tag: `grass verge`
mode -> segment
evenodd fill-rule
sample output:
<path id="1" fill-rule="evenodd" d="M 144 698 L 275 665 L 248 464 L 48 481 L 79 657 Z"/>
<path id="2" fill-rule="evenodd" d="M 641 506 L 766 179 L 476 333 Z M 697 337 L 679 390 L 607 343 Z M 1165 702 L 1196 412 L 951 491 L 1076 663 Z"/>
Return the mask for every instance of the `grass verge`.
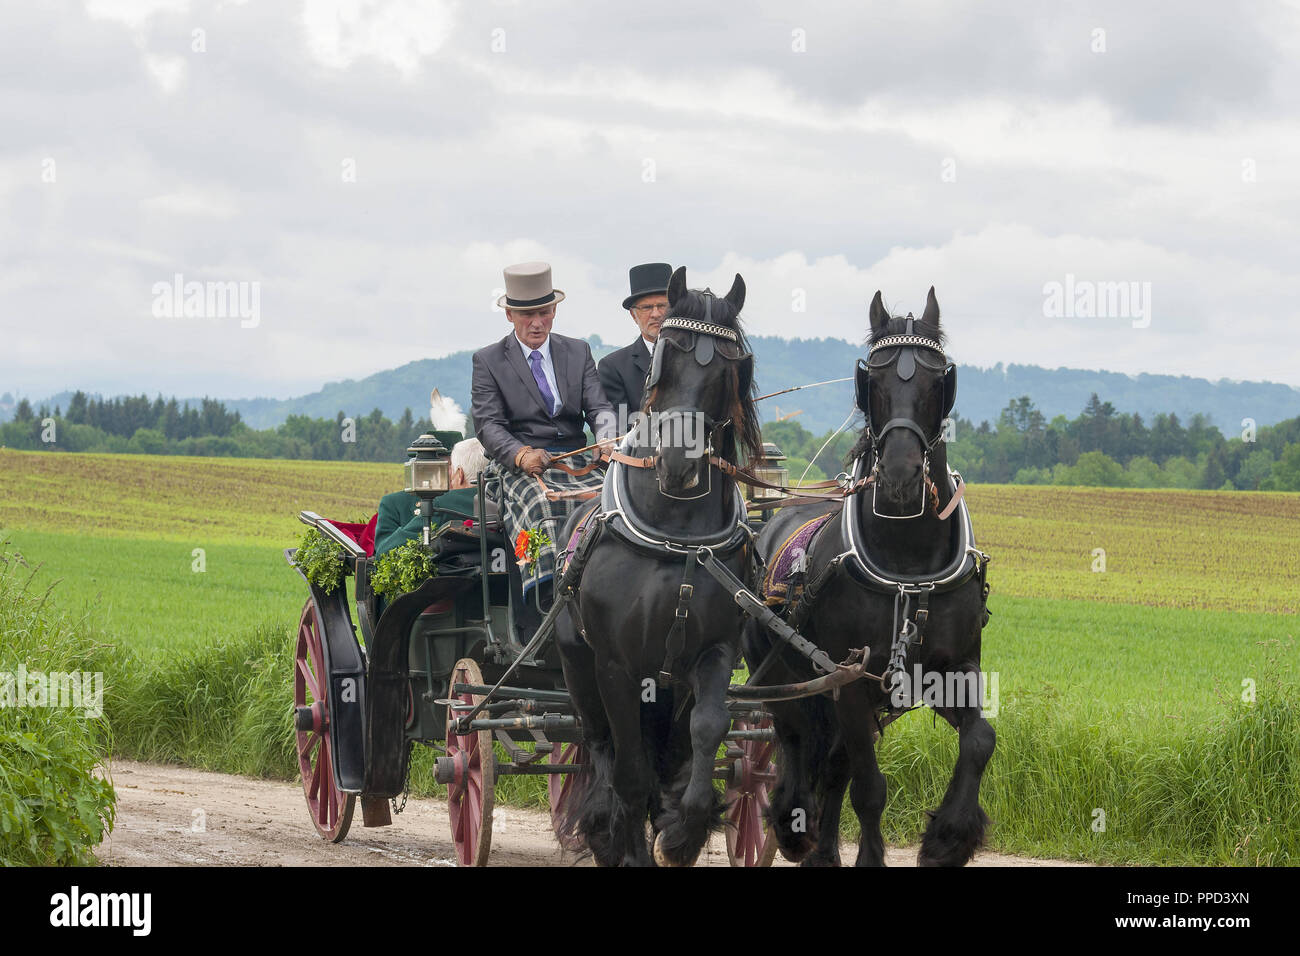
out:
<path id="1" fill-rule="evenodd" d="M 103 650 L 82 628 L 47 603 L 48 594 L 32 590 L 32 571 L 0 546 L 0 866 L 88 865 L 94 862 L 91 853 L 114 823 L 115 794 L 111 785 L 95 773 L 110 751 L 110 737 L 95 690 L 98 659 Z"/>

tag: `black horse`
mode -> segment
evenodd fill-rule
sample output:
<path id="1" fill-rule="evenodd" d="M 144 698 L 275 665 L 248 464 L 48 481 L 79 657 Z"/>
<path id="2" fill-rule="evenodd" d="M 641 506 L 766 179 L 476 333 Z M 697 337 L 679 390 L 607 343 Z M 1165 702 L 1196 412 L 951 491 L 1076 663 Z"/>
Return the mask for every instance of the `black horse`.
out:
<path id="1" fill-rule="evenodd" d="M 979 781 L 995 746 L 995 732 L 981 714 L 981 631 L 986 619 L 985 556 L 975 547 L 959 484 L 950 480 L 942 431 L 955 395 L 955 369 L 945 360 L 938 303 L 931 287 L 922 319 L 890 317 L 878 291 L 870 307 L 870 360 L 858 365 L 858 403 L 867 421 L 852 452 L 853 477 L 863 488 L 841 505 L 814 504 L 781 509 L 758 538 L 772 585 L 777 550 L 808 521 L 827 514 L 824 525 L 807 527 L 787 580 L 787 620 L 839 662 L 854 648 L 869 647 L 868 677 L 842 688 L 834 702 L 824 696 L 770 705 L 781 747 L 778 783 L 770 799 L 769 821 L 784 856 L 807 865 L 839 865 L 839 823 L 846 785 L 862 828 L 856 865 L 884 865 L 880 818 L 887 798 L 873 743 L 889 720 L 919 702 L 929 705 L 959 732 L 959 757 L 945 797 L 925 830 L 918 862 L 922 865 L 965 865 L 982 842 L 988 819 L 978 802 Z M 773 638 L 752 624 L 745 630 L 746 659 L 757 668 L 772 651 Z M 803 679 L 809 675 L 791 653 L 780 652 L 767 670 L 774 678 Z"/>
<path id="2" fill-rule="evenodd" d="M 700 545 L 742 580 L 753 581 L 753 544 L 735 481 L 716 462 L 732 461 L 741 448 L 753 459 L 759 452 L 761 439 L 753 396 L 753 361 L 739 322 L 745 287 L 739 274 L 725 297 L 686 288 L 684 268 L 673 273 L 667 292 L 671 311 L 658 337 L 640 422 L 611 465 L 601 498 L 573 560 L 582 573 L 571 602 L 558 618 L 556 634 L 567 686 L 581 719 L 589 766 L 581 791 L 556 831 L 588 847 L 599 865 L 651 865 L 645 827 L 648 818 L 656 834 L 653 861 L 663 865 L 690 865 L 721 820 L 721 802 L 712 782 L 715 757 L 730 724 L 725 695 L 739 651 L 742 615 L 729 593 L 708 574 L 695 572 Z M 578 509 L 564 530 L 565 542 L 593 510 Z"/>

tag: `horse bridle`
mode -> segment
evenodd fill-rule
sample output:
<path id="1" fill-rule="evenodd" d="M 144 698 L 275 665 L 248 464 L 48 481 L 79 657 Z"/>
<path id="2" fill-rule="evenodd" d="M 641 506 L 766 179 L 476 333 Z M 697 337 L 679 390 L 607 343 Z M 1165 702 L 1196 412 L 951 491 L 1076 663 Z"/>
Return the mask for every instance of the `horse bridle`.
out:
<path id="1" fill-rule="evenodd" d="M 736 345 L 736 356 L 723 356 L 735 361 L 743 361 L 752 354 L 739 351 L 740 337 L 736 330 L 713 323 L 710 318 L 715 295 L 707 289 L 700 293 L 705 305 L 705 320 L 698 320 L 669 315 L 660 325 L 660 334 L 645 384 L 645 393 L 649 393 L 660 380 L 666 346 L 692 352 L 701 368 L 711 363 L 717 350 L 717 339 Z M 733 474 L 737 466 L 714 455 L 716 433 L 732 423 L 731 418 L 717 423 L 701 410 L 684 406 L 674 406 L 657 413 L 650 406 L 646 410 L 658 420 L 659 427 L 655 429 L 655 455 L 644 458 L 634 458 L 617 453 L 612 456 L 615 460 L 634 467 L 653 467 L 660 458 L 662 446 L 662 423 L 679 419 L 683 424 L 688 415 L 698 415 L 702 417 L 707 438 L 706 446 L 698 457 L 703 472 L 702 491 L 694 496 L 671 495 L 659 486 L 660 495 L 678 500 L 696 500 L 707 496 L 711 490 L 711 475 L 714 466 Z M 675 329 L 692 333 L 695 339 L 684 348 L 662 335 L 663 331 Z"/>
<path id="2" fill-rule="evenodd" d="M 872 445 L 873 460 L 870 473 L 873 478 L 878 475 L 883 438 L 894 429 L 910 430 L 920 438 L 923 451 L 922 488 L 920 511 L 909 515 L 893 515 L 879 513 L 876 503 L 877 484 L 873 489 L 873 516 L 890 519 L 909 519 L 919 517 L 925 512 L 927 492 L 934 487 L 929 474 L 931 452 L 943 440 L 944 424 L 955 402 L 956 376 L 955 364 L 949 362 L 939 341 L 914 332 L 914 317 L 909 313 L 904 333 L 883 336 L 873 343 L 867 360 L 858 359 L 855 381 L 857 406 L 863 411 Z M 892 418 L 877 431 L 873 421 L 870 404 L 870 373 L 894 366 L 899 379 L 906 382 L 913 377 L 918 363 L 933 371 L 942 371 L 944 395 L 942 415 L 933 436 L 928 436 L 920 424 L 909 418 Z M 922 350 L 937 353 L 942 361 L 938 366 L 927 362 L 918 353 Z M 885 349 L 897 349 L 889 359 L 873 362 L 870 357 Z"/>

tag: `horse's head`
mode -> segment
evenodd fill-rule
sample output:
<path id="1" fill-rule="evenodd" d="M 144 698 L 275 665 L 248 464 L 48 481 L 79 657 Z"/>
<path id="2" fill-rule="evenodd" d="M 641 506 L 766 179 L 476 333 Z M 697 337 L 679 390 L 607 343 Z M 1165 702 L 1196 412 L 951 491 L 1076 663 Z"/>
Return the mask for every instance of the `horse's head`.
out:
<path id="1" fill-rule="evenodd" d="M 656 470 L 661 492 L 673 497 L 692 498 L 706 493 L 709 452 L 733 461 L 739 444 L 753 461 L 761 452 L 761 437 L 753 395 L 753 360 L 738 317 L 745 298 L 744 280 L 737 274 L 729 292 L 720 299 L 708 290 L 687 290 L 684 266 L 676 269 L 668 285 L 669 314 L 660 328 L 642 410 L 649 418 L 650 440 L 658 449 Z"/>
<path id="2" fill-rule="evenodd" d="M 854 458 L 871 450 L 879 497 L 885 504 L 880 516 L 901 517 L 921 514 L 925 504 L 926 478 L 932 454 L 942 438 L 944 423 L 955 397 L 955 370 L 943 352 L 944 337 L 937 300 L 932 286 L 921 319 L 892 317 L 885 308 L 878 290 L 870 306 L 869 360 L 859 363 L 857 375 L 858 404 L 866 416 L 866 424 L 854 450 Z"/>

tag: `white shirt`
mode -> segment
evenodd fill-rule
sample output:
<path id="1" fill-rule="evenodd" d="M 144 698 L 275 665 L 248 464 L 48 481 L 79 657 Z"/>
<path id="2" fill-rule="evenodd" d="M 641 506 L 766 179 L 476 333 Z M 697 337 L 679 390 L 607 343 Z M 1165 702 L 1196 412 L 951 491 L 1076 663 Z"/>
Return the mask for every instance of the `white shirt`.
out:
<path id="1" fill-rule="evenodd" d="M 642 341 L 650 355 L 653 359 L 655 344 L 656 343 L 642 336 Z"/>
<path id="2" fill-rule="evenodd" d="M 541 364 L 544 376 L 551 390 L 554 401 L 554 407 L 550 410 L 553 416 L 557 414 L 562 403 L 555 374 L 551 353 L 549 337 L 536 349 L 529 348 L 515 333 L 516 340 L 522 349 L 525 361 L 531 372 L 532 365 L 531 356 L 533 351 L 541 352 Z"/>

